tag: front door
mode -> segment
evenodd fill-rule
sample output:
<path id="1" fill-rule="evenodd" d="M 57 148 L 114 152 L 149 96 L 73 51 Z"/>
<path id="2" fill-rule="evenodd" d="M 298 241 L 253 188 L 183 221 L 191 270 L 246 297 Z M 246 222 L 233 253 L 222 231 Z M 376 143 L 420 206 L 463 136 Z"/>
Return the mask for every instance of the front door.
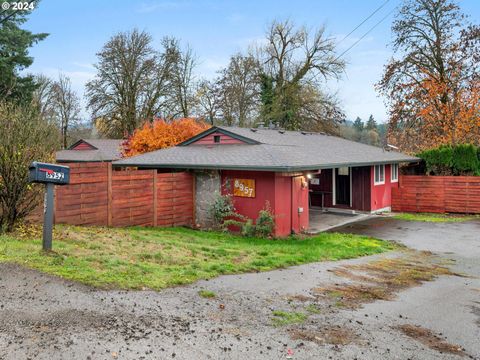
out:
<path id="1" fill-rule="evenodd" d="M 340 168 L 333 169 L 335 170 L 335 192 L 336 202 L 335 200 L 336 205 L 345 205 L 350 206 L 350 179 L 351 173 L 349 167 L 344 167 Z"/>

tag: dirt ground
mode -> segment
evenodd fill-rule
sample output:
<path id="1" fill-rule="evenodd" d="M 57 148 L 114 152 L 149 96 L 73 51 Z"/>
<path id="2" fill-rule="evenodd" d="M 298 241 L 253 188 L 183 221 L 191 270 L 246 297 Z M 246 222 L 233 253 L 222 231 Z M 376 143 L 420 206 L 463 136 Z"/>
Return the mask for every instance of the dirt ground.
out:
<path id="1" fill-rule="evenodd" d="M 0 359 L 313 359 L 480 359 L 480 224 L 479 220 L 462 223 L 419 223 L 380 218 L 373 219 L 346 226 L 338 231 L 361 233 L 403 243 L 410 249 L 346 261 L 316 263 L 263 273 L 224 276 L 208 281 L 201 281 L 189 286 L 168 289 L 163 291 L 102 291 L 66 281 L 15 265 L 0 264 Z M 197 293 L 203 289 L 214 292 L 215 298 L 203 298 Z"/>

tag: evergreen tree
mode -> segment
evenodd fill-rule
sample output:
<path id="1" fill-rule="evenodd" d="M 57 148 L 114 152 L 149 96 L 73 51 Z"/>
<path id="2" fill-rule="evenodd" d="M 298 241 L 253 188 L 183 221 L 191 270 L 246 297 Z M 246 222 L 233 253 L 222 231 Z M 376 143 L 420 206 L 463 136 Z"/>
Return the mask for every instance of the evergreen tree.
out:
<path id="1" fill-rule="evenodd" d="M 34 34 L 19 27 L 27 21 L 27 16 L 31 11 L 24 10 L 20 11 L 10 10 L 3 10 L 0 15 L 0 99 L 22 103 L 27 103 L 31 101 L 33 93 L 37 86 L 32 75 L 21 76 L 20 72 L 30 66 L 33 62 L 33 58 L 29 56 L 28 49 L 35 44 L 49 36 L 45 33 Z M 39 2 L 31 3 L 37 5 Z"/>
<path id="2" fill-rule="evenodd" d="M 373 115 L 370 115 L 368 120 L 366 124 L 366 129 L 369 130 L 375 130 L 377 129 L 377 125 L 375 120 L 374 119 Z"/>
<path id="3" fill-rule="evenodd" d="M 361 118 L 359 117 L 357 117 L 353 124 L 353 126 L 358 132 L 362 132 L 364 128 L 364 124 Z"/>

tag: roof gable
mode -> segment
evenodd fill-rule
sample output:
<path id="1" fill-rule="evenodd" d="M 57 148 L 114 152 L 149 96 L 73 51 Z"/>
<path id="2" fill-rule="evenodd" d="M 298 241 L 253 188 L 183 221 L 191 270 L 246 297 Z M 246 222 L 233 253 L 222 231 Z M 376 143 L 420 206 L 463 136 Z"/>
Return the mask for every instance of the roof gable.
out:
<path id="1" fill-rule="evenodd" d="M 68 150 L 97 150 L 97 148 L 88 142 L 83 139 L 80 139 L 68 148 Z"/>
<path id="2" fill-rule="evenodd" d="M 260 142 L 250 138 L 228 130 L 218 127 L 214 126 L 199 134 L 177 145 L 178 146 L 185 146 L 194 144 L 197 145 L 214 145 L 229 144 L 227 145 L 236 144 L 260 144 Z M 220 136 L 220 143 L 214 143 L 214 136 Z M 221 139 L 225 139 L 227 141 L 222 142 Z"/>

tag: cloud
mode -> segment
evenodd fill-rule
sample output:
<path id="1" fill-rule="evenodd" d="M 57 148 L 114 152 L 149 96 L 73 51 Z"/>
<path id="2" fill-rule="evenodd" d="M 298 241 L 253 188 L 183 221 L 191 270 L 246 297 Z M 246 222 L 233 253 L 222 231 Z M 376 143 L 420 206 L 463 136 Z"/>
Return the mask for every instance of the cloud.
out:
<path id="1" fill-rule="evenodd" d="M 136 12 L 141 13 L 150 13 L 155 12 L 161 10 L 171 10 L 188 7 L 190 4 L 189 2 L 179 1 L 160 1 L 158 2 L 142 3 L 136 10 Z"/>
<path id="2" fill-rule="evenodd" d="M 81 68 L 91 70 L 95 70 L 95 66 L 94 68 L 93 64 L 87 63 L 76 62 L 72 62 L 72 65 L 74 65 Z"/>
<path id="3" fill-rule="evenodd" d="M 203 60 L 198 66 L 196 72 L 198 76 L 203 78 L 212 79 L 218 75 L 217 72 L 228 65 L 228 61 L 229 61 L 228 57 L 222 58 L 216 57 L 218 58 L 211 58 L 211 57 Z"/>

